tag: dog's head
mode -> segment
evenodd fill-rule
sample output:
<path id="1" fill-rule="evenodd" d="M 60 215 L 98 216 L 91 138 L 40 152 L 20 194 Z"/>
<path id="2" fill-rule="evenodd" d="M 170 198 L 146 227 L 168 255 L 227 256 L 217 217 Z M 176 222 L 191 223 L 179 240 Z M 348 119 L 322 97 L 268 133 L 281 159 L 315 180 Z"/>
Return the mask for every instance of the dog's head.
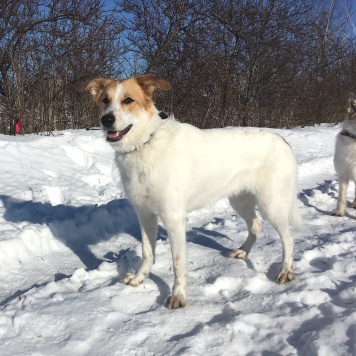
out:
<path id="1" fill-rule="evenodd" d="M 133 150 L 144 144 L 150 138 L 160 119 L 157 110 L 154 105 L 152 98 L 155 89 L 157 88 L 166 90 L 171 88 L 168 81 L 153 76 L 149 74 L 146 74 L 141 76 L 123 80 L 100 78 L 93 79 L 85 83 L 81 87 L 82 90 L 88 90 L 95 103 L 99 106 L 101 126 L 107 135 L 107 141 L 111 142 L 118 151 L 124 152 L 128 152 Z"/>
<path id="2" fill-rule="evenodd" d="M 348 98 L 347 105 L 347 119 L 350 120 L 356 120 L 356 98 L 355 94 L 351 93 L 350 93 Z"/>

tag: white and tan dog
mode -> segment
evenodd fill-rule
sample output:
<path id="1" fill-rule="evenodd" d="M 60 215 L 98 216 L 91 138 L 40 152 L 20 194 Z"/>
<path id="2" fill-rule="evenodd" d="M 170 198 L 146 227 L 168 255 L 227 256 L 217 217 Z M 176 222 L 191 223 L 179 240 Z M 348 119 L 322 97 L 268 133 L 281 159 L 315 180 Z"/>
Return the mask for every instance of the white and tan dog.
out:
<path id="1" fill-rule="evenodd" d="M 147 74 L 139 77 L 122 80 L 98 78 L 83 84 L 82 89 L 87 89 L 100 108 L 101 125 L 116 153 L 116 158 L 126 195 L 135 208 L 140 222 L 142 237 L 142 262 L 135 274 L 127 274 L 122 281 L 134 287 L 142 282 L 149 273 L 154 260 L 158 216 L 162 221 L 168 233 L 172 254 L 175 279 L 172 294 L 166 301 L 168 308 L 180 308 L 186 305 L 187 260 L 186 253 L 186 218 L 188 213 L 205 205 L 211 204 L 224 197 L 228 197 L 233 208 L 247 222 L 248 236 L 244 244 L 238 249 L 231 252 L 230 257 L 244 259 L 250 251 L 261 229 L 261 222 L 255 213 L 256 206 L 264 214 L 281 237 L 283 248 L 283 258 L 282 267 L 277 278 L 280 283 L 285 283 L 294 279 L 293 264 L 293 239 L 290 232 L 290 224 L 297 226 L 302 223 L 297 208 L 297 164 L 290 147 L 280 136 L 257 129 L 232 128 L 201 130 L 191 125 L 178 122 L 173 117 L 163 120 L 153 103 L 152 96 L 155 88 L 170 89 L 170 84 L 166 81 Z"/>
<path id="2" fill-rule="evenodd" d="M 344 216 L 347 204 L 347 198 L 346 198 L 348 186 L 350 180 L 355 182 L 355 197 L 351 207 L 356 208 L 356 96 L 351 92 L 348 99 L 347 112 L 346 117 L 343 123 L 342 131 L 337 135 L 335 148 L 334 163 L 335 168 L 338 178 L 339 192 L 336 209 L 331 213 L 336 216 Z"/>

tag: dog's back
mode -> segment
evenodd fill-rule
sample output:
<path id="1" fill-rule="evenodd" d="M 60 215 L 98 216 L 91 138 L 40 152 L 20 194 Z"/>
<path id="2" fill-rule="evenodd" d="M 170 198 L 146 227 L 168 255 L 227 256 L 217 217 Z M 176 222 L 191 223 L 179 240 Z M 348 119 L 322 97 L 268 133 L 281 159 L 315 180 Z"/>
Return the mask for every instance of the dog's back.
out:
<path id="1" fill-rule="evenodd" d="M 157 215 L 164 205 L 166 209 L 174 209 L 169 204 L 185 204 L 179 208 L 187 212 L 215 203 L 220 198 L 237 196 L 242 192 L 249 192 L 261 199 L 260 209 L 264 210 L 271 205 L 266 201 L 274 201 L 276 206 L 290 212 L 290 223 L 296 226 L 300 225 L 300 219 L 295 200 L 297 193 L 297 164 L 291 149 L 282 137 L 260 129 L 249 129 L 233 128 L 201 130 L 188 124 L 183 124 L 171 118 L 165 121 L 156 132 L 149 143 L 142 149 L 132 154 L 129 159 L 118 154 L 118 161 L 126 192 L 129 198 L 135 205 L 152 207 L 157 207 Z M 145 175 L 145 184 L 139 181 Z"/>

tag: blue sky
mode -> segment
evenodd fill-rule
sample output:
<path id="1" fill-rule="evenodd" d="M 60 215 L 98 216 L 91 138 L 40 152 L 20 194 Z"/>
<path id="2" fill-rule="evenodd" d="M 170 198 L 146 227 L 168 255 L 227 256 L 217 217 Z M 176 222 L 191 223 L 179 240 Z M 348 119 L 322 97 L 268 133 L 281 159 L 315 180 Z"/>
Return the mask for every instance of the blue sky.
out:
<path id="1" fill-rule="evenodd" d="M 115 6 L 114 0 L 104 0 L 105 4 L 106 4 L 106 8 L 111 9 Z"/>
<path id="2" fill-rule="evenodd" d="M 353 3 L 353 10 L 352 8 L 353 14 L 353 16 L 351 18 L 351 25 L 352 25 L 355 36 L 356 36 L 356 7 Z M 115 5 L 115 1 L 113 0 L 103 0 L 105 4 L 105 6 L 108 10 L 112 9 Z"/>

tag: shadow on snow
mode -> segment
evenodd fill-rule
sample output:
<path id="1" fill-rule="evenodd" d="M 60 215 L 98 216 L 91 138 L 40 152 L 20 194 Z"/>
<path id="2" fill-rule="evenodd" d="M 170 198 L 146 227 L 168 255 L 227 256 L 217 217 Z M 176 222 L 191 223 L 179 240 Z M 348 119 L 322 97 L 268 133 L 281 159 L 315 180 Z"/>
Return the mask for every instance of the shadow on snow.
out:
<path id="1" fill-rule="evenodd" d="M 113 237 L 122 233 L 128 234 L 140 241 L 141 237 L 138 219 L 133 208 L 127 199 L 117 199 L 103 205 L 85 205 L 81 206 L 55 205 L 48 203 L 17 200 L 5 195 L 0 195 L 0 199 L 5 207 L 4 219 L 9 222 L 18 223 L 25 222 L 36 225 L 47 226 L 54 237 L 74 252 L 88 270 L 95 269 L 104 261 L 116 262 L 131 259 L 133 251 L 125 250 L 107 252 L 101 260 L 92 252 L 90 246 L 109 240 Z M 201 246 L 219 251 L 225 257 L 230 250 L 220 243 L 222 239 L 230 240 L 227 236 L 214 231 L 197 228 L 187 231 L 187 241 Z M 43 286 L 35 283 L 31 287 L 24 290 L 15 292 L 4 300 L 0 301 L 0 305 L 5 305 L 13 299 L 18 298 L 32 288 Z M 164 298 L 163 294 L 168 294 L 169 288 L 156 276 L 151 273 L 150 278 L 156 283 L 161 292 L 160 301 Z M 167 231 L 159 225 L 157 239 L 167 240 Z M 65 275 L 61 274 L 55 277 L 55 281 L 70 277 Z M 112 283 L 116 283 L 120 278 L 116 278 Z M 130 261 L 122 264 L 128 265 Z"/>

